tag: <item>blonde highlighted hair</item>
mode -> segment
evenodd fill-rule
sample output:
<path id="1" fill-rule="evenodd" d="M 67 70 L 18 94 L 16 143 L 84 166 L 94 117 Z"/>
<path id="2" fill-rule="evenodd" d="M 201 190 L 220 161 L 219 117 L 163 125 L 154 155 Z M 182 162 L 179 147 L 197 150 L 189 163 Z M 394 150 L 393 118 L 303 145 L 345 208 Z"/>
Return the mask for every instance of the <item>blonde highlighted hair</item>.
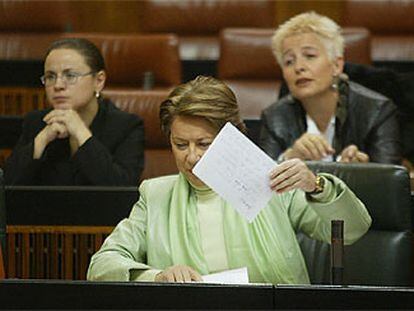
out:
<path id="1" fill-rule="evenodd" d="M 272 50 L 279 64 L 282 66 L 283 62 L 283 54 L 282 47 L 284 39 L 290 36 L 307 33 L 314 33 L 319 37 L 329 56 L 332 61 L 339 57 L 343 57 L 344 51 L 344 39 L 341 33 L 342 31 L 340 26 L 331 19 L 325 16 L 316 13 L 312 11 L 300 14 L 293 17 L 278 27 L 272 38 Z"/>
<path id="2" fill-rule="evenodd" d="M 191 81 L 178 86 L 171 92 L 166 100 L 160 105 L 160 116 L 161 130 L 168 136 L 170 135 L 171 125 L 175 117 L 180 116 L 187 116 L 200 117 L 208 121 L 212 127 L 218 131 L 228 122 L 230 122 L 244 132 L 247 130 L 239 114 L 239 109 L 235 95 L 229 87 L 224 83 L 212 77 L 199 76 Z"/>

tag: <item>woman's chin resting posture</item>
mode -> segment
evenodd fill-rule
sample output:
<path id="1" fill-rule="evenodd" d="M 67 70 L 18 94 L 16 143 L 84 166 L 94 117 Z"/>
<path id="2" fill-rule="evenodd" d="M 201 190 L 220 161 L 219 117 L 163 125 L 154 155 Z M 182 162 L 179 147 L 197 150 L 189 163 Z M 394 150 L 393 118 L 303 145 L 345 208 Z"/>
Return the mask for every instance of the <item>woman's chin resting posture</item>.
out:
<path id="1" fill-rule="evenodd" d="M 143 169 L 144 157 L 144 139 L 143 122 L 139 117 L 119 110 L 109 100 L 102 98 L 101 93 L 106 80 L 104 60 L 98 48 L 89 40 L 78 38 L 68 38 L 55 41 L 47 51 L 44 66 L 44 75 L 40 78 L 45 88 L 47 100 L 51 108 L 44 110 L 31 112 L 25 117 L 22 134 L 11 156 L 7 161 L 5 169 L 5 182 L 10 185 L 46 185 L 135 186 Z"/>

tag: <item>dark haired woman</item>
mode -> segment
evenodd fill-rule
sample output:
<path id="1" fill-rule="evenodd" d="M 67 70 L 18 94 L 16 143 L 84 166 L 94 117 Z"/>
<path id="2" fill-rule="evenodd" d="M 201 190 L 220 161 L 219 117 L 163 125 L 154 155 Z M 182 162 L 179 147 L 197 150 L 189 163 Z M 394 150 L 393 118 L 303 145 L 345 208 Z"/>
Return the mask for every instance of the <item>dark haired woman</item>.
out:
<path id="1" fill-rule="evenodd" d="M 11 156 L 6 163 L 5 176 L 6 184 L 35 185 L 136 185 L 143 168 L 144 158 L 144 137 L 142 120 L 136 116 L 120 111 L 109 101 L 101 98 L 100 93 L 104 86 L 106 77 L 104 60 L 98 48 L 88 40 L 77 38 L 69 38 L 56 41 L 50 46 L 45 58 L 44 73 L 41 80 L 45 87 L 47 99 L 52 108 L 31 112 L 25 117 L 22 134 Z"/>

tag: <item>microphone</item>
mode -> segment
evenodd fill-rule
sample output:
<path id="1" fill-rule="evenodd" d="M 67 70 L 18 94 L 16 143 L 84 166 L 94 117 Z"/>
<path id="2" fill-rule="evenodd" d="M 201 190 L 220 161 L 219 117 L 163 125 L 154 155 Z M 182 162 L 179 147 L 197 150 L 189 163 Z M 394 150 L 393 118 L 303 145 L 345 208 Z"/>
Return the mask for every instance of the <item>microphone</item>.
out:
<path id="1" fill-rule="evenodd" d="M 344 246 L 344 242 L 343 238 L 344 234 L 344 220 L 332 220 L 331 223 L 331 285 L 343 285 L 343 273 L 344 267 L 343 262 Z"/>
<path id="2" fill-rule="evenodd" d="M 151 90 L 154 86 L 154 73 L 151 71 L 147 71 L 143 73 L 143 82 L 142 86 L 143 90 Z"/>

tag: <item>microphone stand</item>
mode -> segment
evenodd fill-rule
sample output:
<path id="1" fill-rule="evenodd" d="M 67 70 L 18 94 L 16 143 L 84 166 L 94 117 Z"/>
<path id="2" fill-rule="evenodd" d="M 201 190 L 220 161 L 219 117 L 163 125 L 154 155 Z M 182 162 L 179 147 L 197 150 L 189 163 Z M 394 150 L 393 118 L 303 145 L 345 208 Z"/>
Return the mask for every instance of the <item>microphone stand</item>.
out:
<path id="1" fill-rule="evenodd" d="M 343 240 L 344 232 L 344 220 L 332 220 L 331 223 L 331 285 L 343 285 L 343 275 L 344 267 L 343 263 L 344 247 L 344 238 Z"/>

